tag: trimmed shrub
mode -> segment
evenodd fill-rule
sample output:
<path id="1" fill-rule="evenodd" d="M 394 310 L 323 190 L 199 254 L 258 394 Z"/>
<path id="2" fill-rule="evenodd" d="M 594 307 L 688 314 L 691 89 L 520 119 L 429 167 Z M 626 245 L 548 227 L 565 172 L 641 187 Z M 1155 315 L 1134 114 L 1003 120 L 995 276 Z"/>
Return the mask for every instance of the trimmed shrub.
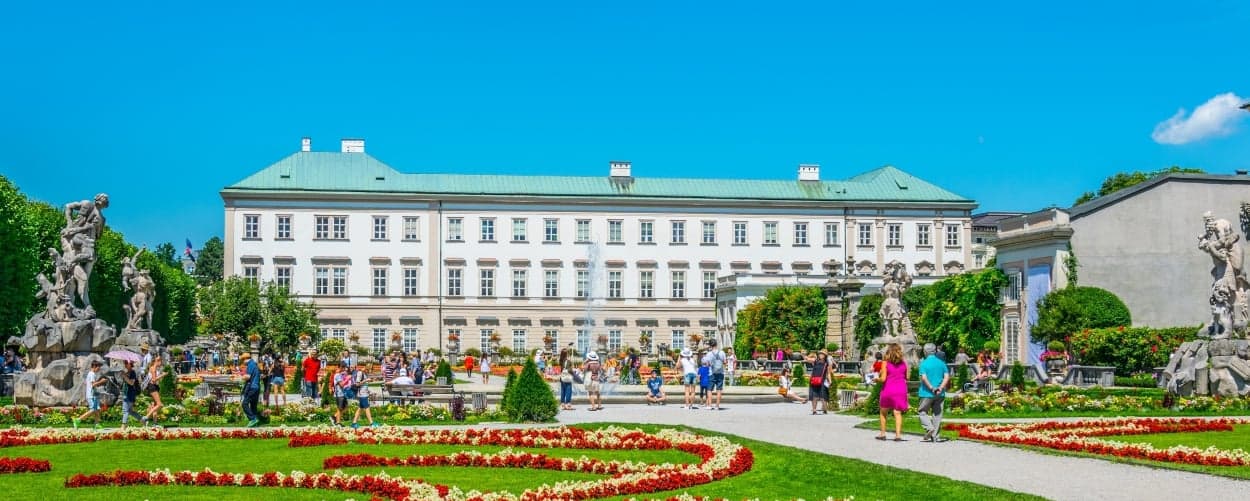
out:
<path id="1" fill-rule="evenodd" d="M 176 382 L 173 371 L 167 370 L 159 382 L 159 392 L 163 400 L 164 399 L 173 399 L 176 386 Z"/>
<path id="2" fill-rule="evenodd" d="M 1037 322 L 1030 332 L 1035 339 L 1047 341 L 1063 341 L 1070 335 L 1081 330 L 1125 326 L 1131 325 L 1131 314 L 1122 300 L 1109 291 L 1094 287 L 1070 287 L 1050 292 L 1039 301 Z"/>
<path id="3" fill-rule="evenodd" d="M 805 367 L 803 363 L 795 363 L 792 367 L 792 386 L 808 386 L 808 382 L 805 373 Z"/>
<path id="4" fill-rule="evenodd" d="M 510 368 L 507 377 L 504 389 L 500 401 L 499 408 L 505 412 L 508 412 L 508 403 L 510 395 L 514 388 L 516 380 L 518 376 L 514 368 Z"/>
<path id="5" fill-rule="evenodd" d="M 286 385 L 286 391 L 290 393 L 302 393 L 302 384 L 304 372 L 303 371 L 302 360 L 297 360 L 295 364 L 295 370 L 292 377 L 287 380 Z"/>
<path id="6" fill-rule="evenodd" d="M 547 422 L 552 420 L 560 409 L 551 388 L 540 375 L 532 359 L 527 359 L 521 372 L 507 397 L 507 406 L 505 410 L 512 422 Z"/>
<path id="7" fill-rule="evenodd" d="M 1013 363 L 1010 373 L 1010 383 L 1016 391 L 1022 391 L 1025 386 L 1025 367 L 1018 360 Z"/>
<path id="8" fill-rule="evenodd" d="M 440 360 L 437 368 L 435 372 L 435 381 L 439 378 L 445 378 L 446 383 L 450 385 L 454 384 L 454 376 L 450 364 L 445 360 Z"/>
<path id="9" fill-rule="evenodd" d="M 961 390 L 969 381 L 969 374 L 970 370 L 968 364 L 960 364 L 956 366 L 955 375 L 955 383 L 954 387 Z"/>
<path id="10" fill-rule="evenodd" d="M 1000 343 L 995 340 L 991 340 L 984 343 L 983 349 L 991 353 L 998 353 L 1000 349 Z"/>
<path id="11" fill-rule="evenodd" d="M 320 377 L 321 381 L 320 386 L 321 387 L 320 392 L 322 402 L 322 406 L 329 406 L 334 405 L 334 397 L 331 388 L 332 371 L 328 375 Z"/>
<path id="12" fill-rule="evenodd" d="M 1155 329 L 1142 327 L 1132 328 L 1117 327 L 1098 329 L 1084 329 L 1071 335 L 1069 339 L 1069 351 L 1083 365 L 1114 366 L 1118 375 L 1126 376 L 1138 373 L 1149 373 L 1156 367 L 1166 366 L 1171 354 L 1183 343 L 1196 338 L 1199 327 L 1182 327 Z"/>
<path id="13" fill-rule="evenodd" d="M 464 351 L 465 356 L 471 356 L 476 359 L 480 359 L 482 355 L 481 350 L 477 348 L 470 348 Z"/>
<path id="14" fill-rule="evenodd" d="M 877 381 L 872 384 L 872 386 L 869 397 L 865 401 L 862 408 L 865 415 L 875 415 L 879 413 L 880 407 L 880 394 L 883 388 L 884 382 L 882 381 Z"/>

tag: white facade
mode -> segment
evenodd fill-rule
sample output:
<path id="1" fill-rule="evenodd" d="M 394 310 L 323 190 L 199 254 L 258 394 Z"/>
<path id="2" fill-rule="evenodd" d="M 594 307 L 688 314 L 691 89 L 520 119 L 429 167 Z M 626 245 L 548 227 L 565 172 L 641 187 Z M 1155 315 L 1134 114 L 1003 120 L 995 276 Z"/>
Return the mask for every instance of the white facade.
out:
<path id="1" fill-rule="evenodd" d="M 913 274 L 938 276 L 965 270 L 971 258 L 969 204 L 856 204 L 800 201 L 763 204 L 747 200 L 681 200 L 539 196 L 492 197 L 469 194 L 278 192 L 231 190 L 224 191 L 226 232 L 225 273 L 272 281 L 288 280 L 294 293 L 319 305 L 324 335 L 358 334 L 361 344 L 378 347 L 376 338 L 399 333 L 420 348 L 445 346 L 448 333 L 460 335 L 462 349 L 482 346 L 491 335 L 499 335 L 501 347 L 533 349 L 546 344 L 595 343 L 602 334 L 613 344 L 639 346 L 639 335 L 648 334 L 653 342 L 679 346 L 692 334 L 708 335 L 717 332 L 715 290 L 717 277 L 738 273 L 821 275 L 850 263 L 856 275 L 875 276 L 887 261 L 900 260 Z M 922 226 L 928 226 L 928 246 L 918 241 Z M 483 290 L 483 272 L 491 274 L 492 290 Z M 578 287 L 581 273 L 588 277 L 588 291 Z"/>

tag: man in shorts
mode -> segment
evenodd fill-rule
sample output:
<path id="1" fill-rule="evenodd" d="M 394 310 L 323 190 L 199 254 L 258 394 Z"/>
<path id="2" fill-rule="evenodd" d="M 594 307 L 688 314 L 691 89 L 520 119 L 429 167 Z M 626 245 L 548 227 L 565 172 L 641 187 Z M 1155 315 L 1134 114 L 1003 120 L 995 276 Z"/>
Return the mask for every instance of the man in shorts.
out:
<path id="1" fill-rule="evenodd" d="M 363 369 L 357 366 L 352 376 L 352 383 L 357 399 L 358 407 L 353 418 L 352 428 L 359 428 L 358 424 L 361 412 L 363 411 L 370 422 L 370 426 L 375 427 L 379 426 L 374 420 L 371 413 L 369 398 L 369 389 L 367 385 L 370 380 Z"/>
<path id="2" fill-rule="evenodd" d="M 600 388 L 603 368 L 599 361 L 599 355 L 592 351 L 587 354 L 585 364 L 583 368 L 585 375 L 584 383 L 590 404 L 590 411 L 602 410 L 600 394 Z"/>
<path id="3" fill-rule="evenodd" d="M 720 406 L 721 402 L 725 378 L 727 359 L 725 352 L 718 348 L 717 343 L 715 339 L 708 339 L 707 342 L 711 350 L 704 356 L 703 361 L 710 369 L 710 383 L 709 387 L 710 393 L 708 397 L 708 404 L 712 409 L 721 410 Z"/>
<path id="4" fill-rule="evenodd" d="M 106 383 L 106 380 L 101 377 L 99 373 L 102 363 L 100 360 L 92 360 L 90 370 L 84 377 L 85 396 L 87 401 L 88 411 L 76 418 L 72 419 L 73 428 L 77 429 L 79 425 L 80 421 L 90 416 L 94 418 L 95 423 L 94 428 L 98 429 L 101 427 L 100 422 L 100 417 L 101 405 L 96 393 L 96 388 Z"/>

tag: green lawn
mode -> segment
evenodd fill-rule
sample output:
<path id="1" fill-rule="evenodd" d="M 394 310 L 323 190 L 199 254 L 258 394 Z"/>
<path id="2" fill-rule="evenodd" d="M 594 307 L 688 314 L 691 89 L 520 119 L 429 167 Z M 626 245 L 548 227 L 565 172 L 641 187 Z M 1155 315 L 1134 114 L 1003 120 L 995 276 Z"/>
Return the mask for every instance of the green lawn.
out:
<path id="1" fill-rule="evenodd" d="M 0 492 L 41 494 L 50 499 L 71 498 L 83 500 L 130 499 L 172 499 L 211 500 L 272 498 L 306 500 L 362 497 L 351 493 L 296 489 L 274 492 L 269 489 L 171 487 L 104 487 L 63 490 L 63 481 L 74 473 L 106 472 L 121 469 L 213 469 L 220 472 L 321 471 L 322 459 L 335 454 L 366 452 L 383 456 L 404 456 L 414 454 L 446 454 L 466 449 L 458 445 L 370 445 L 354 444 L 290 449 L 284 439 L 228 440 L 136 441 L 114 441 L 46 446 L 11 447 L 0 451 L 0 456 L 25 456 L 51 460 L 53 469 L 49 473 L 0 475 Z M 777 499 L 843 497 L 853 496 L 858 499 L 914 499 L 915 492 L 924 492 L 926 499 L 1035 499 L 1021 494 L 855 460 L 831 456 L 724 435 L 752 450 L 756 459 L 753 469 L 745 474 L 687 490 L 691 494 L 739 499 L 746 498 Z M 508 490 L 515 493 L 543 483 L 594 478 L 591 474 L 503 468 L 419 468 L 415 467 L 381 468 L 350 468 L 349 473 L 367 474 L 385 470 L 387 474 L 480 490 Z M 592 456 L 600 459 L 679 463 L 697 461 L 698 457 L 679 451 L 623 451 L 515 448 L 560 457 Z M 653 432 L 660 426 L 618 425 Z M 475 447 L 481 452 L 495 452 L 501 447 Z M 680 491 L 644 496 L 662 498 Z M 701 434 L 720 435 L 702 430 L 692 430 Z M 587 427 L 598 428 L 609 424 L 595 424 Z"/>

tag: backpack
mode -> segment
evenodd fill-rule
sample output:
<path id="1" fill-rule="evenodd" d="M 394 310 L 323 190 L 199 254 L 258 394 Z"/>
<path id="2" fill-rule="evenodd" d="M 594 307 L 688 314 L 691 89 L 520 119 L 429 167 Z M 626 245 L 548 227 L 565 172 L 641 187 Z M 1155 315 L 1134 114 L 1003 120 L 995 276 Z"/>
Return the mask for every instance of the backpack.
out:
<path id="1" fill-rule="evenodd" d="M 725 366 L 724 359 L 724 355 L 722 351 L 717 351 L 712 354 L 710 366 L 712 373 L 717 374 L 723 374 Z"/>

